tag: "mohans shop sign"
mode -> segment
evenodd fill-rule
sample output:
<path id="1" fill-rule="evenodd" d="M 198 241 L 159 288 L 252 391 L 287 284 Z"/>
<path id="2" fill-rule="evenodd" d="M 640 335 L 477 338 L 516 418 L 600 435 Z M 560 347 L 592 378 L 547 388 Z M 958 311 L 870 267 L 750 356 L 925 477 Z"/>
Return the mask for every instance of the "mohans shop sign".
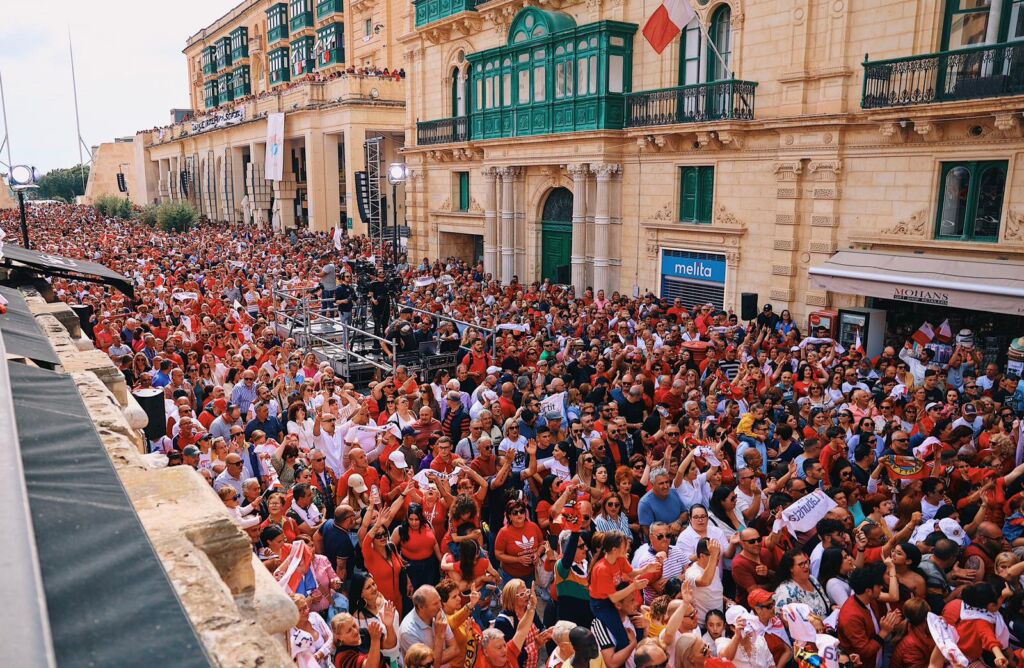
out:
<path id="1" fill-rule="evenodd" d="M 949 294 L 943 291 L 909 287 L 897 286 L 893 288 L 892 299 L 902 301 L 943 306 L 949 306 Z"/>

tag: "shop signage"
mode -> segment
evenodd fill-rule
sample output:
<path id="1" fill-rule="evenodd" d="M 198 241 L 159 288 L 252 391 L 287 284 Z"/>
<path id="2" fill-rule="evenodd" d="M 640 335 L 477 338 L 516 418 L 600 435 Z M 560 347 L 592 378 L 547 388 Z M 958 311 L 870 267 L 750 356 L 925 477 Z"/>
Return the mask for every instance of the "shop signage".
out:
<path id="1" fill-rule="evenodd" d="M 902 301 L 944 306 L 949 306 L 949 293 L 939 290 L 930 290 L 919 288 L 899 286 L 894 286 L 892 295 L 892 299 Z"/>
<path id="2" fill-rule="evenodd" d="M 191 125 L 191 134 L 196 134 L 227 127 L 239 124 L 245 121 L 245 107 L 241 106 L 232 110 L 226 112 L 204 117 L 193 121 Z"/>
<path id="3" fill-rule="evenodd" d="M 720 260 L 713 259 L 680 257 L 664 254 L 662 258 L 662 276 L 702 281 L 706 282 L 724 284 L 726 279 L 726 263 L 724 259 Z"/>

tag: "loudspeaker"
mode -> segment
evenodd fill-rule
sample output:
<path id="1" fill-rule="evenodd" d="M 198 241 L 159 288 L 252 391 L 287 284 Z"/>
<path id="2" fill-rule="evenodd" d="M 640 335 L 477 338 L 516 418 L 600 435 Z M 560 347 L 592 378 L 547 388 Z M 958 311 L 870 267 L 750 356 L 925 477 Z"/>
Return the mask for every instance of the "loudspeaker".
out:
<path id="1" fill-rule="evenodd" d="M 164 399 L 164 393 L 162 389 L 154 388 L 147 390 L 140 390 L 132 394 L 140 406 L 145 412 L 149 420 L 143 432 L 150 442 L 157 440 L 166 434 L 166 419 Z"/>
<path id="2" fill-rule="evenodd" d="M 741 293 L 741 319 L 744 321 L 750 321 L 755 319 L 758 314 L 758 293 Z"/>

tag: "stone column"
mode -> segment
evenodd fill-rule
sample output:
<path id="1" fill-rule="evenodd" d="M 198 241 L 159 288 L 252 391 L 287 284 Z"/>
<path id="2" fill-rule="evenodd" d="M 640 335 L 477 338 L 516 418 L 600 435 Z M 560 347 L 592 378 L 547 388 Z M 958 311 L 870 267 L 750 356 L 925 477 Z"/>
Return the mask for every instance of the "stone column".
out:
<path id="1" fill-rule="evenodd" d="M 609 279 L 612 290 L 624 290 L 621 280 L 622 256 L 623 243 L 622 234 L 623 167 L 619 166 L 611 180 L 610 189 L 610 237 L 609 252 L 610 274 Z"/>
<path id="2" fill-rule="evenodd" d="M 509 167 L 498 168 L 501 185 L 500 221 L 501 255 L 501 282 L 508 284 L 515 273 L 514 202 L 514 192 L 515 168 Z"/>
<path id="3" fill-rule="evenodd" d="M 481 171 L 485 181 L 484 202 L 484 271 L 491 274 L 495 278 L 499 277 L 498 254 L 498 236 L 496 191 L 497 171 L 494 167 L 485 167 Z"/>
<path id="4" fill-rule="evenodd" d="M 513 184 L 514 238 L 515 243 L 514 264 L 514 273 L 519 276 L 521 282 L 526 282 L 533 279 L 533 273 L 527 266 L 527 226 L 525 206 L 526 196 L 526 186 L 525 182 L 526 172 L 526 167 L 514 167 Z"/>
<path id="5" fill-rule="evenodd" d="M 587 164 L 574 163 L 568 165 L 568 171 L 573 181 L 572 241 L 571 260 L 571 282 L 575 286 L 577 295 L 582 295 L 586 288 L 586 180 L 588 168 Z"/>
<path id="6" fill-rule="evenodd" d="M 598 164 L 593 169 L 597 181 L 595 219 L 594 288 L 595 294 L 600 290 L 605 290 L 606 294 L 610 293 L 610 182 L 612 175 L 618 171 L 619 164 Z"/>

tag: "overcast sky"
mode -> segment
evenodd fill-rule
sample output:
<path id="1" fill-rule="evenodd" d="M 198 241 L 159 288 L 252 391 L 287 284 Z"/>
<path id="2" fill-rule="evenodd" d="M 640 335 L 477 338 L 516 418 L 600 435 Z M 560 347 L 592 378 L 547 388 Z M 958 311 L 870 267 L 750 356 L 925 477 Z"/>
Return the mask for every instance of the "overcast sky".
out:
<path id="1" fill-rule="evenodd" d="M 182 50 L 187 38 L 238 4 L 236 0 L 175 0 L 169 3 L 152 0 L 2 0 L 3 10 L 0 25 L 0 74 L 3 80 L 14 164 L 33 164 L 42 171 L 78 164 L 71 71 L 68 47 L 68 28 L 73 40 L 82 135 L 88 146 L 110 141 L 115 137 L 134 135 L 137 130 L 168 124 L 170 108 L 188 107 L 187 68 Z M 1 157 L 6 162 L 6 150 Z"/>

